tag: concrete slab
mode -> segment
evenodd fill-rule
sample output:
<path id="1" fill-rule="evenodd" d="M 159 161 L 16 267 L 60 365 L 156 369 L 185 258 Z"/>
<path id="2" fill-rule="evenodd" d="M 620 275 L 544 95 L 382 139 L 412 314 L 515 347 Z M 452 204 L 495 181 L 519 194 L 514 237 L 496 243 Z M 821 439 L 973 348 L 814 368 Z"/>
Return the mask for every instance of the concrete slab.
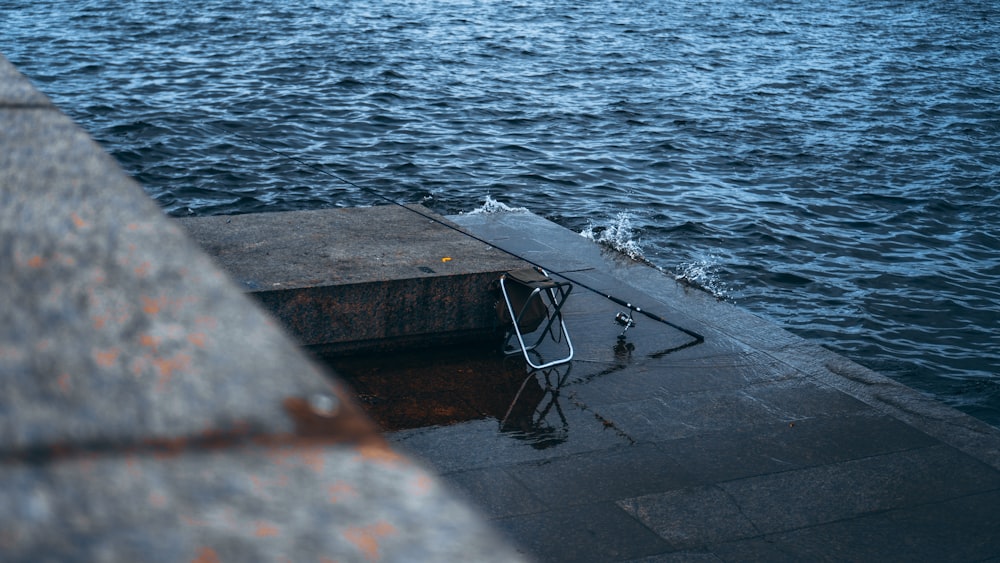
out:
<path id="1" fill-rule="evenodd" d="M 398 349 L 481 339 L 494 333 L 496 323 L 491 286 L 504 271 L 525 267 L 525 263 L 471 238 L 456 235 L 456 227 L 423 207 L 391 205 L 367 208 L 336 209 L 180 219 L 178 223 L 235 279 L 303 343 L 321 354 Z"/>
<path id="2" fill-rule="evenodd" d="M 432 465 L 480 504 L 527 556 L 546 561 L 591 561 L 900 560 L 980 560 L 1000 557 L 1000 526 L 990 506 L 1000 491 L 1000 432 L 692 288 L 683 286 L 657 270 L 619 256 L 529 213 L 448 217 L 471 232 L 597 291 L 576 288 L 565 311 L 577 355 L 571 364 L 529 375 L 515 357 L 484 370 L 485 360 L 431 351 L 398 366 L 361 358 L 339 365 L 348 380 L 363 384 L 366 399 L 375 405 L 389 392 L 378 382 L 405 381 L 421 361 L 457 378 L 462 369 L 475 364 L 483 390 L 448 393 L 448 397 L 493 393 L 504 407 L 478 408 L 479 417 L 403 429 L 385 428 L 391 442 Z M 621 327 L 612 321 L 620 306 L 601 296 L 606 293 L 621 297 L 706 338 L 693 346 L 688 333 L 641 316 L 627 334 L 628 349 L 617 344 Z M 511 432 L 500 413 L 521 413 L 520 432 Z M 426 405 L 448 411 L 447 397 Z"/>

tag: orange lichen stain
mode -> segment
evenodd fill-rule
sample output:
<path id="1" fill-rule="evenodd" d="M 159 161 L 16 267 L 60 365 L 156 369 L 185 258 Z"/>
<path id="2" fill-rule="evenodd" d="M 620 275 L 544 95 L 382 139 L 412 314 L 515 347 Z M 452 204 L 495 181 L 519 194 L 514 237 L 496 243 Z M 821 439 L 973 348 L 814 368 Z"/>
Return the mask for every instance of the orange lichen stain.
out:
<path id="1" fill-rule="evenodd" d="M 309 448 L 308 449 L 304 449 L 300 452 L 299 456 L 303 464 L 317 473 L 322 473 L 324 465 L 324 459 L 321 451 L 317 449 Z"/>
<path id="2" fill-rule="evenodd" d="M 127 230 L 131 231 L 135 231 L 139 229 L 140 227 L 138 223 L 132 222 L 133 223 L 129 223 L 126 227 Z"/>
<path id="3" fill-rule="evenodd" d="M 353 486 L 346 482 L 342 481 L 339 481 L 328 487 L 329 501 L 331 503 L 337 503 L 349 497 L 356 496 L 358 491 Z"/>
<path id="4" fill-rule="evenodd" d="M 143 296 L 141 297 L 143 304 L 143 310 L 146 314 L 153 315 L 157 314 L 161 309 L 164 301 L 162 298 L 158 299 L 153 299 Z"/>
<path id="5" fill-rule="evenodd" d="M 152 360 L 153 364 L 158 372 L 158 376 L 156 386 L 156 391 L 163 391 L 175 372 L 182 371 L 189 367 L 191 358 L 187 355 L 183 354 L 178 354 L 169 358 L 157 358 Z"/>
<path id="6" fill-rule="evenodd" d="M 145 277 L 149 272 L 151 265 L 149 261 L 143 261 L 138 267 L 134 268 L 134 272 L 137 277 Z"/>
<path id="7" fill-rule="evenodd" d="M 56 254 L 53 258 L 58 260 L 63 266 L 71 268 L 75 268 L 78 263 L 75 257 L 70 255 L 60 254 Z"/>
<path id="8" fill-rule="evenodd" d="M 110 367 L 114 365 L 120 353 L 118 349 L 113 349 L 102 351 L 95 351 L 94 356 L 98 365 L 102 367 Z"/>
<path id="9" fill-rule="evenodd" d="M 268 523 L 262 522 L 258 522 L 255 530 L 254 535 L 261 538 L 266 537 L 274 537 L 280 534 L 278 528 Z"/>
<path id="10" fill-rule="evenodd" d="M 269 460 L 274 464 L 280 466 L 288 466 L 292 465 L 291 461 L 295 458 L 296 452 L 288 447 L 278 447 L 268 448 L 266 455 Z"/>
<path id="11" fill-rule="evenodd" d="M 184 525 L 191 527 L 204 527 L 208 525 L 208 521 L 196 519 L 186 515 L 181 514 L 180 518 Z"/>
<path id="12" fill-rule="evenodd" d="M 361 527 L 350 527 L 343 532 L 344 537 L 361 551 L 367 560 L 372 561 L 377 561 L 380 559 L 379 550 L 379 539 L 392 535 L 396 533 L 396 529 L 389 522 L 381 521 L 373 525 Z"/>
<path id="13" fill-rule="evenodd" d="M 413 479 L 412 483 L 413 487 L 418 495 L 425 495 L 430 492 L 433 487 L 434 483 L 432 479 L 424 474 Z"/>
<path id="14" fill-rule="evenodd" d="M 149 504 L 155 507 L 160 508 L 166 505 L 167 501 L 166 496 L 160 493 L 150 493 L 148 497 Z"/>
<path id="15" fill-rule="evenodd" d="M 207 547 L 201 547 L 192 562 L 193 563 L 220 563 L 220 559 L 214 549 Z"/>
<path id="16" fill-rule="evenodd" d="M 30 258 L 27 263 L 29 267 L 37 269 L 37 268 L 41 268 L 44 264 L 44 260 L 40 255 L 35 255 Z"/>
<path id="17" fill-rule="evenodd" d="M 357 452 L 363 460 L 375 462 L 390 465 L 397 465 L 404 462 L 405 458 L 396 452 L 384 446 L 378 445 L 362 445 L 357 448 Z"/>
<path id="18" fill-rule="evenodd" d="M 269 479 L 251 475 L 250 480 L 253 486 L 254 493 L 263 497 L 270 498 L 270 489 L 277 487 L 283 487 L 287 486 L 289 480 L 287 475 L 281 475 L 274 479 Z"/>
<path id="19" fill-rule="evenodd" d="M 152 349 L 153 354 L 155 354 L 159 343 L 160 339 L 153 336 L 149 334 L 142 334 L 139 339 L 140 341 L 140 345 Z"/>
<path id="20" fill-rule="evenodd" d="M 69 373 L 64 372 L 57 378 L 56 383 L 62 393 L 66 393 L 70 391 L 72 387 Z"/>
<path id="21" fill-rule="evenodd" d="M 100 315 L 94 317 L 93 326 L 95 330 L 99 330 L 104 327 L 108 319 L 108 315 Z"/>
<path id="22" fill-rule="evenodd" d="M 83 220 L 76 212 L 72 212 L 71 217 L 72 221 L 76 228 L 81 229 L 89 225 L 85 220 Z"/>
<path id="23" fill-rule="evenodd" d="M 187 338 L 188 342 L 196 347 L 200 348 L 204 348 L 206 343 L 207 339 L 204 333 L 190 333 Z"/>

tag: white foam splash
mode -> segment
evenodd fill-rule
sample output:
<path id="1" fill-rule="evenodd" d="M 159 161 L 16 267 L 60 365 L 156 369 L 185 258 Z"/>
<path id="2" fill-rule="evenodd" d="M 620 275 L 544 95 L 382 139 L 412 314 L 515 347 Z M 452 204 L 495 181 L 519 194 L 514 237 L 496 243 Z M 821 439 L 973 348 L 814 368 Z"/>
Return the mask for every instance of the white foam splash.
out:
<path id="1" fill-rule="evenodd" d="M 493 199 L 490 195 L 487 195 L 484 203 L 481 207 L 468 212 L 468 215 L 502 213 L 528 213 L 529 209 L 522 207 L 512 207 Z"/>
<path id="2" fill-rule="evenodd" d="M 580 235 L 613 249 L 635 260 L 645 260 L 641 245 L 634 232 L 631 222 L 631 215 L 627 212 L 619 212 L 611 223 L 596 227 L 592 224 L 582 231 Z"/>
<path id="3" fill-rule="evenodd" d="M 719 259 L 712 254 L 697 260 L 679 264 L 675 279 L 680 282 L 703 290 L 720 299 L 729 299 L 730 288 L 723 283 L 719 270 Z"/>

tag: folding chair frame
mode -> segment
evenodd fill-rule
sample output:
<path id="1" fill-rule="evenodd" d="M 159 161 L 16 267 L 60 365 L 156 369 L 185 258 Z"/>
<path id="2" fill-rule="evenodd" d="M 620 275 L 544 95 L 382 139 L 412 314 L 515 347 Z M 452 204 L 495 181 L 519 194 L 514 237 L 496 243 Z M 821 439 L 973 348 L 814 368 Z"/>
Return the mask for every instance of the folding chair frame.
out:
<path id="1" fill-rule="evenodd" d="M 511 346 L 511 337 L 516 336 L 521 351 L 528 365 L 535 369 L 542 369 L 568 362 L 573 358 L 574 350 L 563 318 L 562 309 L 573 287 L 571 283 L 552 280 L 542 268 L 534 268 L 542 277 L 527 282 L 520 280 L 511 271 L 500 277 L 500 287 L 511 322 L 511 327 L 507 332 L 503 347 L 505 355 L 517 354 L 517 348 Z M 532 345 L 526 344 L 521 325 L 522 317 L 530 310 L 534 299 L 541 299 L 544 306 L 547 299 L 545 325 Z M 557 326 L 568 347 L 568 356 L 544 363 L 536 364 L 531 358 L 529 353 L 537 348 L 548 335 L 555 341 L 560 340 L 554 331 Z M 507 287 L 510 281 L 532 290 L 516 313 Z M 538 331 L 537 327 L 532 331 L 528 331 L 528 335 Z M 548 314 L 549 305 L 553 310 Z"/>

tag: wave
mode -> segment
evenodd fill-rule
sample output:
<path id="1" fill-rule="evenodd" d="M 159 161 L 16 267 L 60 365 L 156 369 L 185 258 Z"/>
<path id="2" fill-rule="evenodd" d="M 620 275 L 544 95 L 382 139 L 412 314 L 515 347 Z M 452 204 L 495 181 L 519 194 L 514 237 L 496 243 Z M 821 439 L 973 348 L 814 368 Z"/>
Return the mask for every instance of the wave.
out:
<path id="1" fill-rule="evenodd" d="M 482 206 L 466 213 L 470 215 L 502 213 L 529 213 L 529 209 L 522 207 L 512 207 L 494 199 L 488 194 Z"/>
<path id="2" fill-rule="evenodd" d="M 596 226 L 592 223 L 580 233 L 584 237 L 623 254 L 635 260 L 646 261 L 641 245 L 632 226 L 630 212 L 620 212 L 607 223 L 603 225 Z"/>

